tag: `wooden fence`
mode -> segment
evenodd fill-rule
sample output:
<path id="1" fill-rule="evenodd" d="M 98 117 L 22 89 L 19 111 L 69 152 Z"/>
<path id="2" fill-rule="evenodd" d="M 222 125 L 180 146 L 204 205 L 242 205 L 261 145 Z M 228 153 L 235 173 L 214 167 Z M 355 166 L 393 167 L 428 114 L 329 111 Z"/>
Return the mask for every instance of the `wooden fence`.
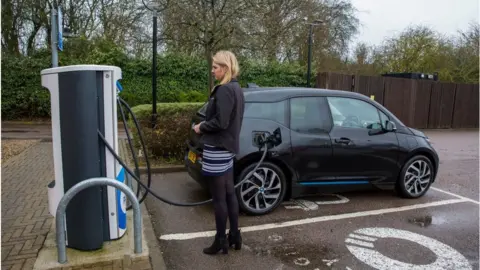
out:
<path id="1" fill-rule="evenodd" d="M 413 128 L 426 129 L 471 128 L 479 128 L 479 84 L 461 84 L 388 77 L 351 75 L 332 73 L 326 72 L 324 73 L 319 73 L 316 79 L 315 87 L 337 90 L 343 90 L 357 92 L 369 96 L 374 95 L 374 99 L 393 113 L 406 125 Z"/>

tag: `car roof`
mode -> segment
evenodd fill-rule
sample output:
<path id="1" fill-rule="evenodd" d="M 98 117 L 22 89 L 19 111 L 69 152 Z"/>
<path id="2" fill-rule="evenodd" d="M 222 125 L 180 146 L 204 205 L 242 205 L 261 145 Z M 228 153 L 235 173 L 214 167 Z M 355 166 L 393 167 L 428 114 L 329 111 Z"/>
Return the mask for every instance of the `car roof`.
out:
<path id="1" fill-rule="evenodd" d="M 292 97 L 307 96 L 330 96 L 351 97 L 366 100 L 369 98 L 364 95 L 359 93 L 347 91 L 339 90 L 334 90 L 319 88 L 293 87 L 255 87 L 251 88 L 243 88 L 246 102 L 273 102 L 287 99 Z"/>

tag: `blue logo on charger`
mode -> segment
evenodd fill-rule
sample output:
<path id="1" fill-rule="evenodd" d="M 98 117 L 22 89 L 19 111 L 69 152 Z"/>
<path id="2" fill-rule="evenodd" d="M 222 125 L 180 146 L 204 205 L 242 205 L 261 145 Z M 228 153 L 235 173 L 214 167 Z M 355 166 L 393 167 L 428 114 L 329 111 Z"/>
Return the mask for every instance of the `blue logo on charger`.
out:
<path id="1" fill-rule="evenodd" d="M 123 88 L 119 81 L 117 81 L 116 84 L 116 86 L 119 91 L 119 92 L 123 91 Z"/>
<path id="2" fill-rule="evenodd" d="M 117 188 L 116 193 L 117 203 L 118 221 L 118 225 L 120 229 L 126 229 L 126 222 L 127 224 L 126 215 L 126 195 L 121 192 Z M 123 167 L 120 171 L 118 177 L 117 175 L 117 180 L 123 183 L 125 183 L 125 170 Z"/>

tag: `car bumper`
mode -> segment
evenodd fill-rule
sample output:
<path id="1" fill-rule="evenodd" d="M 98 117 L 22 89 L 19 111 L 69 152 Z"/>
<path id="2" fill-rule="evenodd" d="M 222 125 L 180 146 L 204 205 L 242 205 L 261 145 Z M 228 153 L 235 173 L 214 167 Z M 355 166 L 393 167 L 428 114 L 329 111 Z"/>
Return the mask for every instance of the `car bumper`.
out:
<path id="1" fill-rule="evenodd" d="M 199 159 L 199 152 L 192 148 L 191 146 L 187 144 L 187 147 L 185 151 L 184 159 L 184 163 L 187 171 L 190 176 L 205 189 L 208 191 L 209 190 L 208 183 L 206 177 L 203 176 L 202 171 L 202 162 L 200 157 Z M 196 158 L 192 161 L 190 154 L 192 153 L 194 154 Z"/>

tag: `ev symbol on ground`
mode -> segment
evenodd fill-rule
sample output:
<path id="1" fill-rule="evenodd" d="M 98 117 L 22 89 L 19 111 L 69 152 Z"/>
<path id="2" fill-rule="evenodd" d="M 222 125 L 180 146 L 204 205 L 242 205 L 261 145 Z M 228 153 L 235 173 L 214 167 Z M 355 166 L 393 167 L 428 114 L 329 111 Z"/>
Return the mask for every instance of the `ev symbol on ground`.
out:
<path id="1" fill-rule="evenodd" d="M 359 229 L 349 235 L 345 242 L 349 251 L 358 259 L 364 263 L 376 269 L 382 270 L 403 269 L 411 269 L 415 270 L 426 269 L 444 269 L 471 270 L 472 268 L 467 259 L 455 249 L 436 240 L 425 236 L 408 231 L 390 228 L 365 228 Z M 379 238 L 387 238 L 407 240 L 430 249 L 436 256 L 436 260 L 432 263 L 419 265 L 403 262 L 387 257 L 375 249 L 374 243 Z"/>

